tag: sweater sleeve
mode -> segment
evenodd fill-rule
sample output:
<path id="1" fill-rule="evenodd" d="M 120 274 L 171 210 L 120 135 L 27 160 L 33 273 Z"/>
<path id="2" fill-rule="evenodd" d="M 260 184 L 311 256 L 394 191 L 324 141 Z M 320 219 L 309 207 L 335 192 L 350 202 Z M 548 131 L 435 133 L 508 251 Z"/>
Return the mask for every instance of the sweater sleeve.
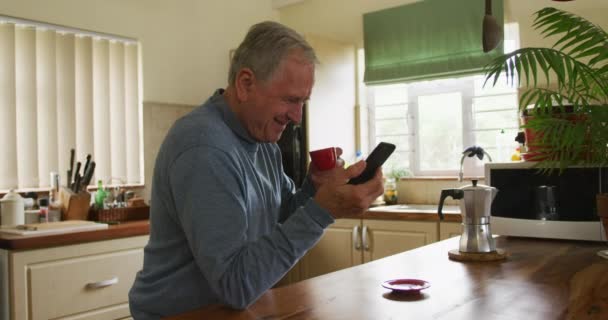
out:
<path id="1" fill-rule="evenodd" d="M 255 196 L 247 193 L 243 185 L 243 170 L 236 161 L 223 151 L 207 147 L 196 147 L 180 155 L 169 168 L 169 182 L 178 218 L 189 244 L 193 256 L 201 271 L 220 301 L 234 308 L 241 309 L 248 306 L 273 285 L 295 264 L 299 258 L 319 240 L 323 233 L 324 228 L 333 223 L 333 219 L 326 210 L 322 209 L 311 199 L 306 199 L 284 223 L 275 223 L 271 232 L 260 237 L 250 238 L 247 216 L 257 213 L 247 212 L 247 197 Z"/>

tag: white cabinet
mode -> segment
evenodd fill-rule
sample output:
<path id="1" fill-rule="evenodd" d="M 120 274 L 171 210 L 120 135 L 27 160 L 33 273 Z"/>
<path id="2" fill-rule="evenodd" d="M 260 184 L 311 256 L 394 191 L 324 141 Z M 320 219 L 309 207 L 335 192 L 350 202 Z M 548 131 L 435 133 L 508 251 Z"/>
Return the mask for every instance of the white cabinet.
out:
<path id="1" fill-rule="evenodd" d="M 130 316 L 128 305 L 128 294 L 137 272 L 143 266 L 143 248 L 148 240 L 148 235 L 80 244 L 23 251 L 5 251 L 2 256 L 6 260 L 3 264 L 8 267 L 9 299 L 10 311 L 10 319 L 123 319 Z"/>
<path id="2" fill-rule="evenodd" d="M 317 245 L 310 250 L 300 262 L 298 266 L 301 280 L 361 264 L 429 244 L 438 241 L 438 230 L 436 222 L 418 221 L 404 221 L 357 219 L 338 219 L 333 225 L 326 229 L 325 233 Z"/>
<path id="3" fill-rule="evenodd" d="M 439 227 L 440 235 L 440 240 L 443 240 L 454 237 L 459 236 L 462 234 L 462 224 L 458 222 L 440 222 Z"/>

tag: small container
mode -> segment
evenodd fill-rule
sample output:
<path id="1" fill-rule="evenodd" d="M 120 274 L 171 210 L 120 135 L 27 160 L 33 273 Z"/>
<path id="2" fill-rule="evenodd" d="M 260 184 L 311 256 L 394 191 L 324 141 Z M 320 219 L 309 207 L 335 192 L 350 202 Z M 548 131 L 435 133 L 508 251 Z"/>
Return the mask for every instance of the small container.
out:
<path id="1" fill-rule="evenodd" d="M 384 185 L 384 200 L 387 205 L 390 205 L 397 204 L 398 200 L 398 196 L 396 179 L 391 177 L 392 178 L 386 178 Z"/>
<path id="2" fill-rule="evenodd" d="M 18 225 L 24 224 L 25 215 L 24 210 L 25 206 L 23 198 L 17 193 L 12 189 L 0 200 L 1 208 L 1 218 L 0 222 L 2 226 L 11 227 Z"/>
<path id="3" fill-rule="evenodd" d="M 40 223 L 44 223 L 49 222 L 48 217 L 49 207 L 48 209 L 49 202 L 47 198 L 43 198 L 39 200 L 39 221 Z"/>

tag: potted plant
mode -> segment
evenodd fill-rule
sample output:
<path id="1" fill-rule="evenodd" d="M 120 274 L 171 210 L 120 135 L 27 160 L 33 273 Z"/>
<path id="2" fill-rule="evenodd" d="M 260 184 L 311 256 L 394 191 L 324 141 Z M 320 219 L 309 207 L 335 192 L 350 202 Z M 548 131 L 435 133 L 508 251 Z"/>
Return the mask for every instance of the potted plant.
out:
<path id="1" fill-rule="evenodd" d="M 552 48 L 536 47 L 522 48 L 497 58 L 486 67 L 486 83 L 491 82 L 496 83 L 503 73 L 512 84 L 517 79 L 519 86 L 523 88 L 519 101 L 520 111 L 529 117 L 522 127 L 526 130 L 527 143 L 536 153 L 537 166 L 545 172 L 563 169 L 571 165 L 604 167 L 608 162 L 608 35 L 602 28 L 579 16 L 559 9 L 549 7 L 535 12 L 534 28 L 540 31 L 546 39 L 550 37 L 557 39 Z M 602 218 L 604 226 L 608 226 L 608 194 L 599 194 L 597 198 L 598 204 L 598 214 Z"/>

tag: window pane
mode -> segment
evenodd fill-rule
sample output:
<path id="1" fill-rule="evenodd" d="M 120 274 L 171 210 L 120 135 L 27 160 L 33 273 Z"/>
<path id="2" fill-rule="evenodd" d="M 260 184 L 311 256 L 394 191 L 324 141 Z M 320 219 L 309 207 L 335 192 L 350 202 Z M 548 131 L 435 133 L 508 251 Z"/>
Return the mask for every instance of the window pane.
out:
<path id="1" fill-rule="evenodd" d="M 405 84 L 396 84 L 392 85 L 375 86 L 374 89 L 375 94 L 374 97 L 374 105 L 376 106 L 394 104 L 402 103 L 407 102 L 408 95 L 407 88 Z"/>
<path id="2" fill-rule="evenodd" d="M 376 136 L 387 135 L 392 135 L 407 134 L 409 130 L 408 129 L 407 121 L 404 117 L 403 119 L 389 120 L 382 120 L 376 121 Z"/>
<path id="3" fill-rule="evenodd" d="M 506 111 L 487 112 L 475 113 L 473 114 L 474 122 L 474 129 L 497 129 L 512 128 L 517 127 L 518 116 L 516 110 L 508 110 Z"/>
<path id="4" fill-rule="evenodd" d="M 518 130 L 516 129 L 505 129 L 503 137 L 499 130 L 478 131 L 474 133 L 475 137 L 475 144 L 480 146 L 489 153 L 494 162 L 503 162 L 508 161 L 515 150 L 518 146 L 518 144 L 515 140 Z M 499 152 L 498 146 L 500 145 L 502 148 Z"/>
<path id="5" fill-rule="evenodd" d="M 479 96 L 493 94 L 498 94 L 511 93 L 516 92 L 517 82 L 513 85 L 510 84 L 511 80 L 507 84 L 507 80 L 503 73 L 499 78 L 494 87 L 493 85 L 494 79 L 489 79 L 484 88 L 485 76 L 480 75 L 475 77 L 474 84 L 474 96 Z"/>
<path id="6" fill-rule="evenodd" d="M 376 141 L 379 142 L 381 141 L 391 143 L 395 145 L 396 147 L 396 151 L 410 151 L 409 142 L 409 136 L 407 135 L 399 135 L 397 136 L 376 136 Z"/>
<path id="7" fill-rule="evenodd" d="M 503 109 L 509 108 L 512 109 L 517 105 L 517 98 L 516 94 L 509 94 L 507 95 L 488 96 L 482 97 L 477 97 L 473 99 L 473 112 L 485 111 Z"/>
<path id="8" fill-rule="evenodd" d="M 375 119 L 378 120 L 385 119 L 404 118 L 406 117 L 407 109 L 407 105 L 396 105 L 392 106 L 380 106 L 375 108 Z"/>
<path id="9" fill-rule="evenodd" d="M 418 124 L 419 139 L 420 149 L 418 153 L 419 164 L 420 170 L 454 170 L 458 169 L 458 162 L 454 160 L 454 155 L 458 155 L 463 151 L 462 140 L 462 101 L 460 92 L 433 95 L 419 96 L 418 101 L 418 113 L 419 117 Z"/>
<path id="10" fill-rule="evenodd" d="M 409 169 L 410 165 L 409 160 L 410 154 L 409 152 L 395 151 L 389 158 L 382 167 L 383 171 L 385 175 L 389 173 L 394 169 Z"/>

